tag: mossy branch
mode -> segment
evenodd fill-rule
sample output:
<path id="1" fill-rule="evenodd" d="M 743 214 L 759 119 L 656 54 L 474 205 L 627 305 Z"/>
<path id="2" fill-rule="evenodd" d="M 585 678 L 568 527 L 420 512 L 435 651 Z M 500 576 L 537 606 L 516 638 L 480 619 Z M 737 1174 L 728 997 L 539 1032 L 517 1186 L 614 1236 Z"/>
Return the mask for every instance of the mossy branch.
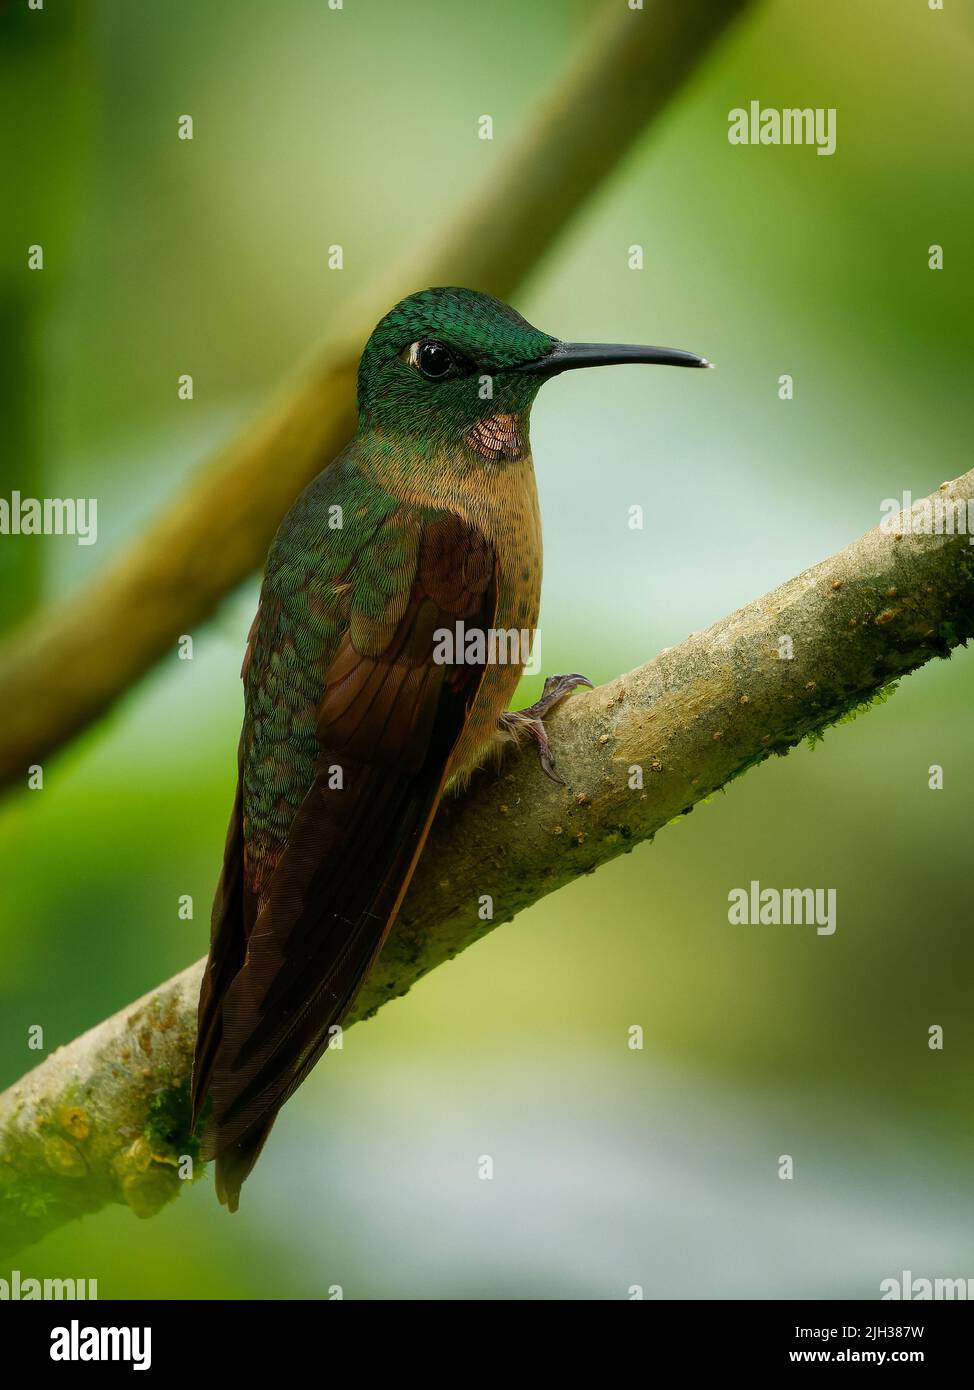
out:
<path id="1" fill-rule="evenodd" d="M 591 692 L 577 692 L 550 720 L 551 739 L 571 788 L 555 786 L 541 775 L 534 756 L 512 757 L 497 773 L 479 776 L 464 798 L 444 803 L 391 937 L 346 1022 L 351 1025 L 407 991 L 419 978 L 540 898 L 630 849 L 771 754 L 780 754 L 869 702 L 903 675 L 974 637 L 974 548 L 966 535 L 919 535 L 874 529 L 843 551 L 631 672 Z M 179 1160 L 195 1154 L 186 1105 L 202 962 L 198 963 L 56 1053 L 0 1098 L 0 1253 L 40 1237 L 64 1222 L 114 1201 L 127 1203 L 137 1215 L 151 1215 L 180 1190 Z M 974 504 L 974 470 L 939 492 L 940 502 Z M 494 921 L 480 921 L 477 902 L 487 892 L 494 899 Z M 781 657 L 782 637 L 790 639 L 791 659 Z"/>
<path id="2" fill-rule="evenodd" d="M 326 342 L 313 351 L 259 418 L 251 423 L 91 583 L 36 617 L 0 646 L 0 786 L 22 783 L 29 769 L 100 716 L 187 632 L 211 615 L 225 595 L 261 565 L 277 525 L 296 495 L 344 445 L 353 431 L 357 355 L 376 321 L 404 295 L 433 284 L 460 284 L 508 298 L 569 221 L 681 86 L 725 28 L 753 0 L 648 0 L 644 10 L 633 10 L 618 0 L 604 7 L 573 61 L 503 157 L 492 163 L 490 176 L 452 221 L 393 271 L 381 275 L 330 324 Z"/>

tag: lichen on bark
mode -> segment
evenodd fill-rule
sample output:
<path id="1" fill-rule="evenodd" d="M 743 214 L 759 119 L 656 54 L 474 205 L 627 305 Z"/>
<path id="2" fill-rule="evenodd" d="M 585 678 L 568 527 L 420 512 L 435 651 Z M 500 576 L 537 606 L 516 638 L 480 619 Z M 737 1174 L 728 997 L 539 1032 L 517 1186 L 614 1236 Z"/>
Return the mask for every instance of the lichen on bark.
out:
<path id="1" fill-rule="evenodd" d="M 888 690 L 891 682 L 974 636 L 974 549 L 965 535 L 896 535 L 876 529 L 839 553 L 640 667 L 595 690 L 577 692 L 552 716 L 550 734 L 570 786 L 556 786 L 541 775 L 533 757 L 513 757 L 497 771 L 476 777 L 466 795 L 443 804 L 392 934 L 345 1023 L 360 1021 L 529 904 L 643 842 L 750 768 L 823 730 Z M 199 1153 L 188 1132 L 187 1093 L 195 1037 L 196 1005 L 203 962 L 198 963 L 54 1054 L 0 1098 L 0 1252 L 37 1238 L 67 1220 L 119 1201 L 141 1216 L 150 1216 L 182 1189 L 179 1162 Z M 973 472 L 940 490 L 957 499 L 974 500 Z M 481 921 L 477 903 L 484 892 L 494 897 L 494 920 Z M 782 636 L 790 638 L 790 656 L 782 657 Z M 633 786 L 632 768 L 641 770 L 641 786 Z"/>

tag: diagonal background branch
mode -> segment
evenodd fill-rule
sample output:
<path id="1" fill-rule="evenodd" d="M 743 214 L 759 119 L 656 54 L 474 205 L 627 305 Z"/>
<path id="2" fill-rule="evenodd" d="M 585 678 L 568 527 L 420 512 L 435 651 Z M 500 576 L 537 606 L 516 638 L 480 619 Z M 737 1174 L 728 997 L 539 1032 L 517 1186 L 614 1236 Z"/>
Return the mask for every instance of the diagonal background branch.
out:
<path id="1" fill-rule="evenodd" d="M 651 121 L 661 113 L 716 39 L 753 0 L 647 0 L 645 10 L 632 10 L 621 0 L 603 8 L 572 62 L 496 169 L 442 235 L 346 306 L 329 329 L 327 344 L 315 350 L 259 418 L 240 435 L 89 585 L 35 618 L 0 647 L 0 787 L 23 780 L 28 767 L 55 750 L 104 712 L 186 632 L 210 615 L 223 597 L 261 564 L 280 519 L 298 492 L 343 446 L 354 429 L 354 385 L 358 353 L 378 318 L 405 294 L 431 284 L 467 284 L 506 299 Z"/>
<path id="2" fill-rule="evenodd" d="M 966 535 L 919 535 L 875 529 L 839 553 L 636 670 L 591 692 L 578 692 L 550 721 L 560 769 L 571 772 L 572 788 L 556 787 L 540 775 L 534 757 L 514 758 L 496 774 L 480 777 L 463 800 L 444 803 L 391 937 L 345 1025 L 361 1020 L 516 912 L 654 835 L 661 827 L 772 753 L 781 753 L 873 697 L 890 682 L 974 636 L 974 548 Z M 123 1201 L 139 1216 L 151 1216 L 179 1191 L 178 1160 L 197 1151 L 187 1131 L 188 1091 L 202 961 L 55 1053 L 0 1098 L 0 1254 L 40 1237 L 66 1220 Z M 974 504 L 974 471 L 941 488 L 934 501 Z M 493 922 L 481 922 L 477 908 L 482 894 L 493 896 Z M 790 637 L 794 657 L 779 658 L 779 637 Z"/>

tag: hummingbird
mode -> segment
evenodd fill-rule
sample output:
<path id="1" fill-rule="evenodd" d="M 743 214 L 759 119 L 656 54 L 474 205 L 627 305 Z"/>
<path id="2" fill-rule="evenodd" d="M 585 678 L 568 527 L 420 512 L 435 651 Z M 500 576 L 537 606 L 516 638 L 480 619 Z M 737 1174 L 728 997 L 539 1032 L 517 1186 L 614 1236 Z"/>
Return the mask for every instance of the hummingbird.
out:
<path id="1" fill-rule="evenodd" d="M 238 752 L 238 783 L 212 915 L 210 948 L 200 994 L 192 1089 L 194 1128 L 204 1114 L 203 1157 L 215 1160 L 217 1196 L 233 1212 L 280 1109 L 322 1057 L 387 939 L 442 797 L 513 742 L 533 739 L 543 772 L 559 781 L 543 721 L 552 706 L 589 680 L 578 674 L 548 677 L 541 698 L 527 710 L 508 710 L 526 660 L 525 646 L 487 640 L 497 633 L 535 633 L 540 601 L 543 535 L 528 431 L 531 407 L 543 382 L 566 371 L 603 365 L 643 363 L 699 368 L 711 365 L 693 353 L 660 347 L 566 343 L 536 329 L 512 308 L 489 295 L 462 288 L 431 288 L 405 298 L 379 321 L 362 352 L 357 378 L 358 432 L 353 440 L 304 490 L 283 520 L 270 549 L 241 671 L 246 706 Z M 482 639 L 448 644 L 442 635 L 463 631 Z"/>

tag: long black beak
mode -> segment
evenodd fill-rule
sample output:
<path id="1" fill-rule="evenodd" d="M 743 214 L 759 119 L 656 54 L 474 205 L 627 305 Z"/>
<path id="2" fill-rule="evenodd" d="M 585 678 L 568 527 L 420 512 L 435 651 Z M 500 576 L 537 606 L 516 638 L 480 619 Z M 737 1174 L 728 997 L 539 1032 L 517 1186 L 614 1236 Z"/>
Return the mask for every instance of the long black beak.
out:
<path id="1" fill-rule="evenodd" d="M 522 373 L 550 376 L 572 369 L 621 364 L 654 364 L 698 368 L 708 368 L 714 365 L 706 359 L 687 351 L 652 346 L 566 343 L 557 342 L 550 352 L 543 357 L 520 365 L 517 370 Z"/>

